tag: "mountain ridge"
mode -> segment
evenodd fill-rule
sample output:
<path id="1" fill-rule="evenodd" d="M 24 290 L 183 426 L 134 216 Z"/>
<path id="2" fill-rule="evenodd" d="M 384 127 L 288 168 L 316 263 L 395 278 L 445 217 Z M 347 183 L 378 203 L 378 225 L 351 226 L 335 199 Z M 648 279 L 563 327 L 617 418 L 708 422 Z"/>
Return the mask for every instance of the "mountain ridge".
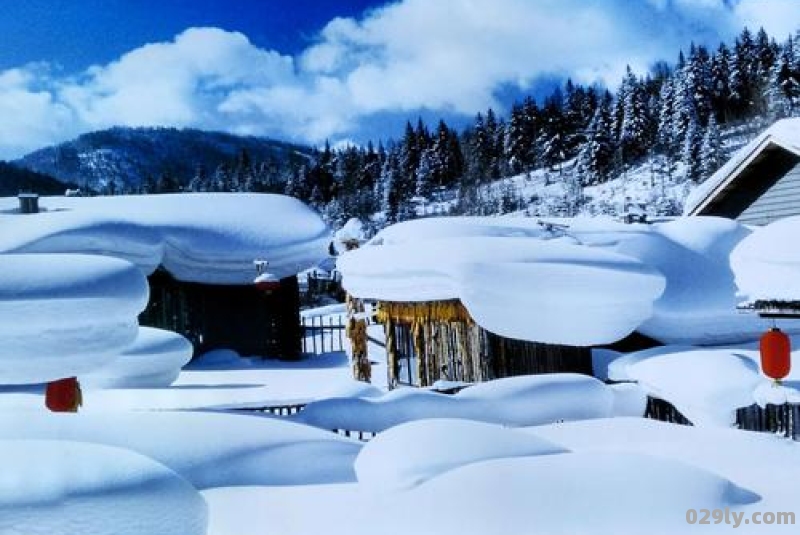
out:
<path id="1" fill-rule="evenodd" d="M 245 152 L 250 162 L 271 164 L 278 172 L 292 165 L 298 165 L 313 153 L 310 147 L 271 139 L 186 128 L 182 129 L 166 127 L 115 127 L 79 135 L 75 139 L 34 151 L 10 163 L 18 167 L 50 176 L 66 184 L 76 184 L 86 189 L 101 192 L 137 192 L 149 181 L 156 181 L 166 176 L 181 186 L 185 186 L 199 173 L 212 174 L 219 166 L 231 165 Z"/>

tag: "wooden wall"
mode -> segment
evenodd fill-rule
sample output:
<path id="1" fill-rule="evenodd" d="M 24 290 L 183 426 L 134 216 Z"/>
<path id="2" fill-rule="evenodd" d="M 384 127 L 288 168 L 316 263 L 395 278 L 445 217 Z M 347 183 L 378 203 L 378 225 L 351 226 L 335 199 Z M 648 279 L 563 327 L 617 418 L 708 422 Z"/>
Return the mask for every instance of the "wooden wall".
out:
<path id="1" fill-rule="evenodd" d="M 431 317 L 417 321 L 404 310 L 404 305 L 390 302 L 388 307 L 393 311 L 394 317 L 383 317 L 386 332 L 389 386 L 400 384 L 428 387 L 438 380 L 470 382 L 481 382 L 509 376 L 544 373 L 571 372 L 592 375 L 591 348 L 536 343 L 505 338 L 485 330 L 471 320 L 453 319 L 467 315 L 461 304 L 446 303 L 445 307 L 456 308 L 456 313 L 444 312 L 449 319 Z M 409 304 L 406 309 L 418 311 L 425 305 Z"/>
<path id="2" fill-rule="evenodd" d="M 280 288 L 268 296 L 251 285 L 209 285 L 176 281 L 166 271 L 158 270 L 149 279 L 151 296 L 147 309 L 139 316 L 141 324 L 175 331 L 187 337 L 195 346 L 195 355 L 214 349 L 231 349 L 244 356 L 258 355 L 291 359 L 299 358 L 301 350 L 301 329 L 299 321 L 299 291 L 296 277 L 288 277 L 281 280 Z"/>
<path id="3" fill-rule="evenodd" d="M 781 218 L 800 214 L 800 158 L 793 154 L 777 147 L 766 150 L 739 175 L 735 182 L 722 192 L 697 215 L 714 215 L 731 218 L 745 224 L 764 225 Z"/>

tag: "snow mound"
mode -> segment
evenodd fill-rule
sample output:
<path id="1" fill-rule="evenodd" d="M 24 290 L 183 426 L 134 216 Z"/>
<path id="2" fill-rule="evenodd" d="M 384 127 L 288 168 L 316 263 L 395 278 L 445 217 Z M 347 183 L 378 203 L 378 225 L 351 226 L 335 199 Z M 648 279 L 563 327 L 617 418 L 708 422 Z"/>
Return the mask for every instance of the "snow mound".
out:
<path id="1" fill-rule="evenodd" d="M 205 500 L 189 483 L 167 468 L 143 456 L 124 449 L 60 440 L 56 441 L 2 440 L 0 446 L 3 454 L 0 463 L 0 533 L 63 535 L 139 535 L 144 533 L 166 535 L 205 535 L 208 517 Z"/>
<path id="2" fill-rule="evenodd" d="M 719 345 L 757 339 L 763 327 L 758 318 L 737 312 L 739 298 L 730 255 L 752 232 L 736 221 L 715 217 L 686 217 L 663 223 L 626 225 L 603 218 L 580 218 L 540 221 L 527 218 L 473 218 L 431 218 L 389 226 L 359 250 L 343 254 L 338 261 L 346 290 L 359 297 L 398 302 L 460 299 L 476 322 L 488 330 L 510 338 L 569 345 L 597 345 L 617 341 L 635 330 L 667 344 Z M 794 273 L 790 260 L 772 271 L 784 278 Z"/>
<path id="3" fill-rule="evenodd" d="M 408 532 L 455 534 L 516 533 L 524 526 L 535 527 L 536 533 L 555 535 L 641 533 L 662 534 L 682 532 L 686 527 L 686 509 L 720 509 L 755 502 L 758 496 L 711 472 L 673 460 L 640 454 L 609 452 L 584 452 L 494 460 L 472 464 L 450 471 L 415 488 L 396 504 L 399 510 L 415 510 Z M 436 504 L 436 507 L 413 508 L 413 504 Z"/>
<path id="4" fill-rule="evenodd" d="M 735 423 L 735 412 L 738 408 L 752 405 L 754 401 L 753 392 L 764 380 L 759 371 L 758 353 L 752 350 L 722 349 L 706 349 L 666 346 L 628 354 L 612 363 L 610 370 L 610 379 L 636 381 L 640 387 L 650 395 L 668 401 L 685 416 L 696 425 L 712 425 L 729 426 Z"/>
<path id="5" fill-rule="evenodd" d="M 0 236 L 0 252 L 71 253 L 89 253 L 128 259 L 148 275 L 160 265 L 179 280 L 213 284 L 249 284 L 255 276 L 253 259 L 269 260 L 269 272 L 281 278 L 296 274 L 327 256 L 330 232 L 317 213 L 292 197 L 270 194 L 200 193 L 157 195 L 80 198 L 76 197 L 41 198 L 42 213 L 21 215 L 10 213 L 17 203 L 15 198 L 0 199 L 0 226 L 15 229 Z"/>
<path id="6" fill-rule="evenodd" d="M 79 378 L 82 386 L 90 388 L 148 388 L 169 386 L 176 380 L 182 368 L 192 358 L 193 346 L 186 338 L 174 332 L 148 327 L 140 327 L 136 340 L 117 358 L 108 364 Z"/>
<path id="7" fill-rule="evenodd" d="M 408 488 L 463 465 L 492 459 L 564 453 L 568 450 L 549 441 L 515 430 L 496 425 L 464 420 L 440 419 L 413 422 L 394 427 L 381 434 L 365 445 L 355 462 L 355 470 L 359 483 L 384 490 Z"/>
<path id="8" fill-rule="evenodd" d="M 0 439 L 34 439 L 69 440 L 121 447 L 132 450 L 158 461 L 181 475 L 196 488 L 245 485 L 285 485 L 355 481 L 353 463 L 362 445 L 331 433 L 278 419 L 247 415 L 197 412 L 84 412 L 69 415 L 27 411 L 0 411 Z"/>
<path id="9" fill-rule="evenodd" d="M 800 229 L 800 217 L 795 216 L 782 219 L 757 229 L 734 249 L 731 255 L 731 265 L 735 275 L 735 281 L 742 295 L 749 300 L 778 300 L 787 301 L 800 300 L 800 249 L 790 245 L 795 243 Z"/>
<path id="10" fill-rule="evenodd" d="M 763 323 L 756 317 L 739 313 L 736 308 L 739 300 L 730 261 L 731 250 L 751 232 L 736 221 L 713 217 L 690 217 L 654 226 L 653 232 L 636 236 L 620 242 L 615 248 L 617 252 L 633 257 L 658 270 L 666 276 L 666 289 L 653 305 L 653 315 L 636 329 L 640 332 L 667 344 L 715 345 L 756 339 L 763 330 Z"/>
<path id="11" fill-rule="evenodd" d="M 417 389 L 396 389 L 380 397 L 360 398 L 334 398 L 310 402 L 303 411 L 293 417 L 297 421 L 320 428 L 380 432 L 397 425 L 415 420 L 434 418 L 455 418 L 511 426 L 528 426 L 566 420 L 607 417 L 614 414 L 616 403 L 616 392 L 596 378 L 578 374 L 546 374 L 505 378 L 478 384 L 453 395 L 448 395 Z"/>
<path id="12" fill-rule="evenodd" d="M 145 278 L 135 266 L 123 260 L 93 256 L 60 254 L 40 255 L 0 255 L 0 324 L 4 325 L 0 348 L 0 382 L 7 384 L 37 383 L 82 374 L 109 362 L 136 337 L 138 326 L 137 316 L 145 308 L 148 297 L 148 286 Z"/>
<path id="13" fill-rule="evenodd" d="M 652 314 L 652 302 L 662 293 L 665 284 L 662 275 L 635 259 L 602 249 L 582 246 L 560 240 L 544 240 L 525 237 L 492 236 L 492 232 L 506 228 L 487 225 L 485 229 L 488 235 L 444 238 L 392 243 L 369 246 L 341 255 L 337 264 L 344 276 L 343 285 L 353 295 L 391 301 L 415 301 L 460 299 L 477 323 L 490 331 L 513 338 L 561 344 L 583 345 L 613 342 L 627 335 Z M 542 311 L 535 322 L 528 319 L 530 310 Z M 464 229 L 450 223 L 452 231 L 478 231 L 471 227 Z M 581 322 L 581 329 L 573 328 L 575 320 Z"/>

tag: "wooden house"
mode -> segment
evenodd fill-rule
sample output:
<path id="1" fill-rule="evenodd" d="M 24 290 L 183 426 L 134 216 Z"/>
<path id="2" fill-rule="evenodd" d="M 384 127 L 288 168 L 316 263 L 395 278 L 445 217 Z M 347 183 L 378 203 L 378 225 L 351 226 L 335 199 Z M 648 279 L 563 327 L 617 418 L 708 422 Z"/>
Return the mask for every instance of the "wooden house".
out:
<path id="1" fill-rule="evenodd" d="M 196 355 L 215 349 L 231 349 L 242 355 L 279 356 L 284 359 L 297 359 L 301 353 L 301 329 L 299 321 L 300 299 L 296 275 L 282 278 L 278 288 L 271 292 L 264 292 L 252 284 L 240 285 L 205 284 L 177 280 L 164 269 L 160 268 L 148 277 L 150 288 L 150 300 L 146 309 L 140 316 L 140 324 L 173 331 L 183 335 L 193 343 Z"/>
<path id="2" fill-rule="evenodd" d="M 481 327 L 472 319 L 464 306 L 457 300 L 424 302 L 394 302 L 380 301 L 377 305 L 377 319 L 385 326 L 388 382 L 390 388 L 400 385 L 425 387 L 433 385 L 437 381 L 478 382 L 510 376 L 543 373 L 568 372 L 592 374 L 591 348 L 538 343 L 506 338 L 490 332 Z"/>
<path id="3" fill-rule="evenodd" d="M 800 215 L 800 118 L 780 120 L 737 152 L 724 166 L 697 188 L 687 200 L 684 211 L 685 215 L 711 215 L 731 218 L 745 224 L 762 225 L 787 216 Z"/>
<path id="4" fill-rule="evenodd" d="M 125 259 L 137 265 L 148 277 L 151 301 L 140 317 L 141 324 L 174 331 L 185 336 L 193 343 L 196 355 L 214 349 L 231 349 L 244 356 L 257 355 L 292 359 L 300 356 L 302 339 L 299 315 L 300 299 L 297 274 L 324 258 L 330 241 L 330 230 L 317 213 L 296 199 L 274 194 L 197 193 L 185 194 L 100 197 L 47 197 L 40 213 L 33 209 L 32 196 L 22 196 L 18 199 L 0 199 L 0 217 L 4 212 L 16 231 L 0 235 L 0 252 L 70 253 L 97 254 Z M 257 275 L 269 275 L 268 289 L 263 281 L 255 283 Z M 258 272 L 259 262 L 268 267 L 268 273 Z"/>

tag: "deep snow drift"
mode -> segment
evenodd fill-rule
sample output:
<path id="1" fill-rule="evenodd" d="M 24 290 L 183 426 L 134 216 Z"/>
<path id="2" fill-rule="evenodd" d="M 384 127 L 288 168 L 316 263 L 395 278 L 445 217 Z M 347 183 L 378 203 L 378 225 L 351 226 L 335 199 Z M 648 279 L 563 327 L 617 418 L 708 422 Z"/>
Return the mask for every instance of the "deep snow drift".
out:
<path id="1" fill-rule="evenodd" d="M 764 329 L 759 318 L 737 312 L 736 305 L 741 301 L 730 264 L 732 251 L 752 231 L 734 221 L 712 217 L 681 218 L 664 223 L 626 225 L 604 218 L 582 218 L 541 221 L 518 217 L 472 218 L 433 218 L 396 224 L 383 230 L 360 249 L 342 254 L 338 263 L 346 290 L 359 297 L 391 301 L 416 301 L 460 299 L 477 323 L 490 331 L 513 338 L 571 345 L 594 345 L 615 342 L 635 329 L 664 343 L 710 345 L 755 340 Z"/>
<path id="2" fill-rule="evenodd" d="M 736 283 L 743 298 L 749 301 L 762 300 L 800 301 L 800 249 L 793 247 L 800 235 L 800 216 L 786 218 L 757 229 L 737 246 L 731 256 L 731 264 L 736 276 Z"/>
<path id="3" fill-rule="evenodd" d="M 95 413 L 53 414 L 23 410 L 0 412 L 0 439 L 35 439 L 80 441 L 129 449 L 159 462 L 173 470 L 197 488 L 245 485 L 281 485 L 344 482 L 355 480 L 353 464 L 362 444 L 325 431 L 274 418 L 247 415 L 194 412 L 111 411 Z"/>
<path id="4" fill-rule="evenodd" d="M 626 386 L 619 388 L 606 385 L 593 377 L 577 374 L 545 374 L 505 378 L 478 384 L 453 395 L 447 395 L 419 389 L 396 389 L 380 397 L 357 398 L 353 397 L 324 399 L 310 403 L 303 411 L 292 417 L 296 421 L 322 428 L 378 432 L 403 423 L 426 418 L 458 418 L 510 426 L 527 426 L 569 420 L 608 417 L 617 414 L 644 414 L 646 400 L 643 395 L 631 395 Z"/>
<path id="5" fill-rule="evenodd" d="M 32 535 L 137 535 L 148 534 L 171 535 L 205 535 L 208 517 L 206 504 L 202 497 L 189 483 L 169 469 L 146 457 L 124 449 L 58 439 L 38 441 L 26 440 L 0 440 L 0 533 Z"/>
<path id="6" fill-rule="evenodd" d="M 145 307 L 149 296 L 145 277 L 135 266 L 123 260 L 85 255 L 36 255 L 0 255 L 0 324 L 2 328 L 2 340 L 0 344 L 0 384 L 39 383 L 84 373 L 110 362 L 136 337 L 138 330 L 138 315 Z"/>
<path id="7" fill-rule="evenodd" d="M 193 346 L 186 338 L 174 332 L 142 326 L 139 330 L 136 339 L 116 358 L 102 367 L 79 377 L 82 386 L 90 388 L 124 388 L 167 387 L 176 380 L 183 366 L 189 362 L 193 353 Z"/>

